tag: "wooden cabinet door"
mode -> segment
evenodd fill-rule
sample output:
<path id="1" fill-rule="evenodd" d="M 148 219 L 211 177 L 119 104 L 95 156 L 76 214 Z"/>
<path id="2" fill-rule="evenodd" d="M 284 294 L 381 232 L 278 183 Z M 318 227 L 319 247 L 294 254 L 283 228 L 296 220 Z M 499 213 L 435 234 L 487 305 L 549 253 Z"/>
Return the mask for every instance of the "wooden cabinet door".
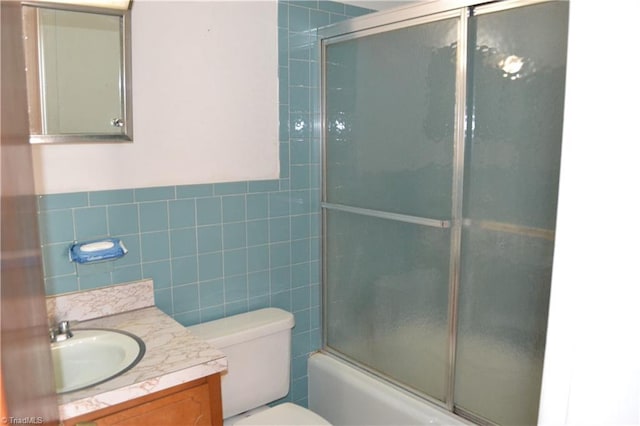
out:
<path id="1" fill-rule="evenodd" d="M 64 426 L 163 426 L 223 426 L 220 380 L 220 374 L 215 374 L 210 376 L 180 385 L 90 413 L 64 421 Z"/>
<path id="2" fill-rule="evenodd" d="M 212 424 L 210 410 L 209 391 L 207 385 L 201 385 L 196 387 L 136 406 L 95 420 L 96 426 L 116 426 L 162 425 L 207 426 Z"/>

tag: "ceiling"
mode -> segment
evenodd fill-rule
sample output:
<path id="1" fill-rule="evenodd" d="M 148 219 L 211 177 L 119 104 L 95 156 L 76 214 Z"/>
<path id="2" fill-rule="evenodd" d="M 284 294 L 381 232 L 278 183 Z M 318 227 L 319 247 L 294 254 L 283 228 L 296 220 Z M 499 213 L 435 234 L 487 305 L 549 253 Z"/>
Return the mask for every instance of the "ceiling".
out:
<path id="1" fill-rule="evenodd" d="M 419 1 L 390 0 L 342 0 L 343 3 L 361 7 L 370 9 L 379 10 L 387 9 L 397 7 L 405 6 L 414 3 L 419 3 Z"/>

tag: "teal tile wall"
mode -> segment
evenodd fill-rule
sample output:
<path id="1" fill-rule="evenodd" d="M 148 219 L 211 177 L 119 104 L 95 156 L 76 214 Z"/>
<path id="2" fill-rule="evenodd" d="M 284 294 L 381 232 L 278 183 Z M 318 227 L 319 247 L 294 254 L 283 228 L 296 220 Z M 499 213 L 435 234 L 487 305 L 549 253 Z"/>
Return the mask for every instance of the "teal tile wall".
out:
<path id="1" fill-rule="evenodd" d="M 46 292 L 50 295 L 107 286 L 152 277 L 158 307 L 186 326 L 268 306 L 279 307 L 294 313 L 295 319 L 292 354 L 291 391 L 284 400 L 307 406 L 306 362 L 309 353 L 321 346 L 320 293 L 320 142 L 311 128 L 318 112 L 313 110 L 313 99 L 318 89 L 316 28 L 371 11 L 334 2 L 320 1 L 283 1 L 278 3 L 278 26 L 280 97 L 280 153 L 281 171 L 279 180 L 220 183 L 45 195 L 39 196 L 39 214 Z M 69 263 L 67 251 L 71 242 L 97 239 L 107 236 L 120 237 L 130 251 L 125 257 L 114 261 L 84 265 Z"/>

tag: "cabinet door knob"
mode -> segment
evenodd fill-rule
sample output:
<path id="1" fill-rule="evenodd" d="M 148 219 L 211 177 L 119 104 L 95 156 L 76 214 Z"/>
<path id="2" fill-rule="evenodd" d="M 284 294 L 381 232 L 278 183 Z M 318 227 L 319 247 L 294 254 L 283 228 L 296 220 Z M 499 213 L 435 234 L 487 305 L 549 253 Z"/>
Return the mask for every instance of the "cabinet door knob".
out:
<path id="1" fill-rule="evenodd" d="M 74 425 L 76 426 L 97 426 L 97 423 L 94 421 L 85 421 L 83 422 L 79 422 Z"/>

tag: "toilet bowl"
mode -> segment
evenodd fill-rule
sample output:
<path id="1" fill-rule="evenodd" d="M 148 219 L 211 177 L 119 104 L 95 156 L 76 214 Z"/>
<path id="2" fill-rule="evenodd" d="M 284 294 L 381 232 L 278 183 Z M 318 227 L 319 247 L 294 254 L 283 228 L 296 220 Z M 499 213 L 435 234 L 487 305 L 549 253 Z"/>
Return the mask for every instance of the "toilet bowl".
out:
<path id="1" fill-rule="evenodd" d="M 225 426 L 273 426 L 277 425 L 286 426 L 318 426 L 331 425 L 324 418 L 309 410 L 293 403 L 284 403 L 271 408 L 266 408 L 256 413 L 250 413 L 245 416 L 239 415 L 225 421 Z"/>
<path id="2" fill-rule="evenodd" d="M 287 395 L 289 391 L 291 352 L 291 330 L 295 324 L 293 314 L 277 308 L 266 308 L 188 327 L 191 332 L 226 354 L 228 363 L 228 371 L 221 379 L 224 426 L 277 425 L 331 425 L 325 419 L 309 410 L 293 403 L 284 403 L 271 408 L 266 405 Z"/>

